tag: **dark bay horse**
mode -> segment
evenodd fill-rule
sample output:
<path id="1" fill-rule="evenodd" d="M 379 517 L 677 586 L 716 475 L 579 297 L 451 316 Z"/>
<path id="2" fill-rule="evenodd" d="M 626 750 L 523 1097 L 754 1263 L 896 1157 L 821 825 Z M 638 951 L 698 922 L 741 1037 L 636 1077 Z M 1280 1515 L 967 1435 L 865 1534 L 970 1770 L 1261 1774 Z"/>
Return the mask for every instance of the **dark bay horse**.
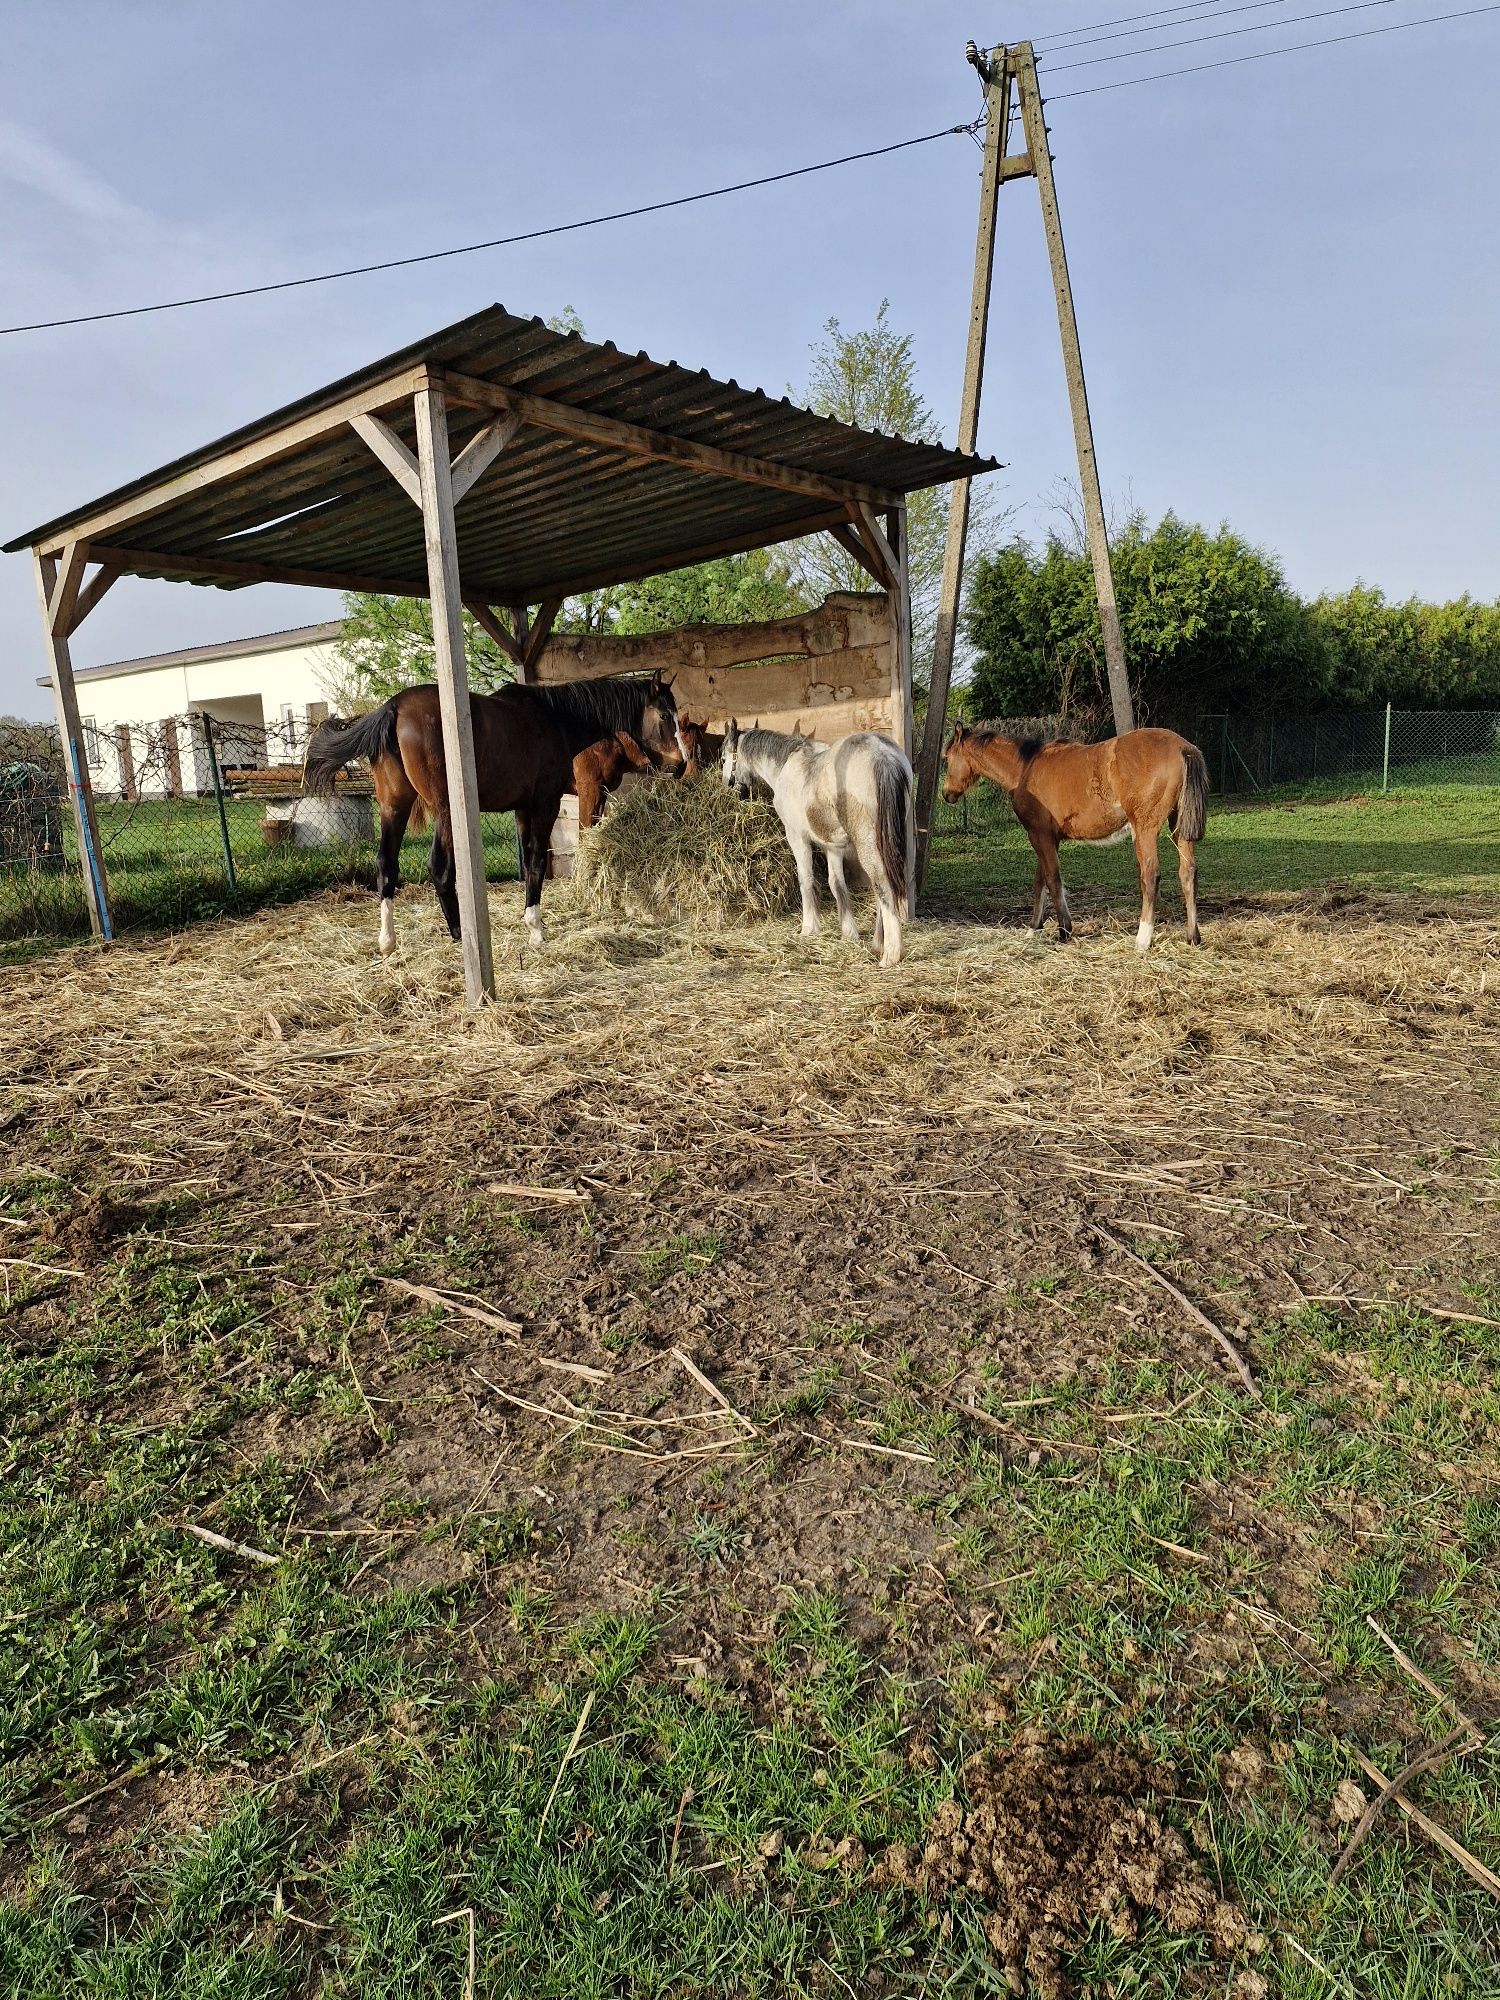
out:
<path id="1" fill-rule="evenodd" d="M 943 797 L 953 803 L 983 776 L 1006 792 L 1037 856 L 1030 930 L 1040 931 L 1048 898 L 1055 912 L 1060 942 L 1072 937 L 1072 919 L 1058 863 L 1058 846 L 1063 839 L 1107 845 L 1133 836 L 1142 896 L 1137 948 L 1144 953 L 1153 939 L 1159 878 L 1158 841 L 1163 823 L 1170 827 L 1178 852 L 1178 872 L 1184 899 L 1189 943 L 1201 943 L 1197 916 L 1195 846 L 1204 833 L 1209 785 L 1207 768 L 1199 748 L 1170 730 L 1143 727 L 1097 744 L 1019 740 L 991 728 L 957 725 L 947 749 Z"/>
<path id="2" fill-rule="evenodd" d="M 647 678 L 617 677 L 544 686 L 507 685 L 492 694 L 470 696 L 480 810 L 514 811 L 525 879 L 525 920 L 537 944 L 545 938 L 539 909 L 549 844 L 563 794 L 575 788 L 574 759 L 593 745 L 627 735 L 651 762 L 683 761 L 671 686 L 658 675 Z M 367 758 L 381 815 L 376 884 L 380 902 L 380 951 L 394 949 L 393 897 L 398 886 L 400 847 L 409 822 L 432 821 L 434 830 L 429 872 L 452 937 L 460 937 L 460 922 L 438 689 L 427 683 L 403 690 L 353 724 L 321 724 L 310 742 L 304 770 L 304 789 L 314 793 L 331 789 L 337 771 L 353 758 Z"/>

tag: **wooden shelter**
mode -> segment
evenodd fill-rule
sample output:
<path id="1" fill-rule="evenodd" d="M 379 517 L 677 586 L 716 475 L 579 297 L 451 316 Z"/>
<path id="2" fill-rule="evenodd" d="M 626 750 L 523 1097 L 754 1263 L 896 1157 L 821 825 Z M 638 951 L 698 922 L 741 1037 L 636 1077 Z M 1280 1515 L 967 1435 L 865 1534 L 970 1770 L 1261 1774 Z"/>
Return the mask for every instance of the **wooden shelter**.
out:
<path id="1" fill-rule="evenodd" d="M 994 469 L 994 461 L 853 428 L 699 372 L 560 333 L 494 305 L 14 540 L 5 551 L 31 550 L 94 930 L 110 936 L 109 909 L 69 655 L 69 637 L 119 576 L 128 574 L 227 588 L 268 581 L 431 598 L 469 999 L 476 1005 L 494 991 L 461 613 L 466 605 L 527 678 L 537 674 L 556 613 L 572 594 L 826 531 L 852 552 L 885 592 L 900 725 L 910 754 L 910 625 L 905 498 L 908 492 Z"/>

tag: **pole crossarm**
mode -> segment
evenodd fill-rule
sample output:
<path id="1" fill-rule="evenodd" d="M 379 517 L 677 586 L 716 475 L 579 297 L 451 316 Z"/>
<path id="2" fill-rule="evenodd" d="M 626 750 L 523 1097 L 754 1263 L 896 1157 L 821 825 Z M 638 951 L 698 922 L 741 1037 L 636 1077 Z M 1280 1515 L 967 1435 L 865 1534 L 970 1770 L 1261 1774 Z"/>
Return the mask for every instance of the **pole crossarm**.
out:
<path id="1" fill-rule="evenodd" d="M 516 414 L 526 424 L 632 456 L 664 462 L 782 491 L 849 505 L 861 502 L 882 509 L 900 503 L 902 496 L 879 487 L 829 476 L 696 442 L 475 378 L 449 373 L 441 377 L 452 402 Z"/>

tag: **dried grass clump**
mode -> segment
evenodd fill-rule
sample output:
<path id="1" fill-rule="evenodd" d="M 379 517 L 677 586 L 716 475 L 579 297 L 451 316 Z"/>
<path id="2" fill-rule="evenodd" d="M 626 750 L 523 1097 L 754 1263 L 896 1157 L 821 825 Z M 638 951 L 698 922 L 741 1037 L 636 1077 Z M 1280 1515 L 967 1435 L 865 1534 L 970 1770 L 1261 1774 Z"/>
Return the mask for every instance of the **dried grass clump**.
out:
<path id="1" fill-rule="evenodd" d="M 663 778 L 624 788 L 597 824 L 583 833 L 571 892 L 579 908 L 594 914 L 661 923 L 683 922 L 720 928 L 781 915 L 799 906 L 795 864 L 775 810 L 759 800 L 742 800 L 727 791 L 714 773 L 685 781 Z"/>

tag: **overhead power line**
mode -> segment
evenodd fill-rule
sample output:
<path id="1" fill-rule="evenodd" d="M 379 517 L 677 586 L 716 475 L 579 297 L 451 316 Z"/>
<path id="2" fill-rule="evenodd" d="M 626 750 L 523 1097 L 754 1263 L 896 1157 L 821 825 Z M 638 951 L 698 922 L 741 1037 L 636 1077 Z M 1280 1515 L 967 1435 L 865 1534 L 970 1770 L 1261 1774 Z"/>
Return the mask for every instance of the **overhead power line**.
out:
<path id="1" fill-rule="evenodd" d="M 1412 30 L 1500 12 L 1500 0 L 1492 0 L 1487 4 L 1410 21 L 1396 22 L 1232 57 L 1222 57 L 1210 62 L 1183 66 L 1046 95 L 1049 104 L 1179 76 L 1199 74 L 1225 67 L 1236 66 L 1407 30 Z"/>
<path id="2" fill-rule="evenodd" d="M 969 134 L 974 125 L 960 124 L 866 150 L 689 194 L 492 239 L 293 278 L 124 308 L 0 327 L 0 336 L 55 329 L 173 311 L 201 305 L 270 294 L 469 255 L 487 250 L 509 247 L 699 203 L 868 160 L 926 144 L 947 136 Z"/>
<path id="3" fill-rule="evenodd" d="M 1048 66 L 1051 73 L 1058 74 L 1068 70 L 1124 61 L 1215 41 L 1277 31 L 1293 26 L 1401 4 L 1401 0 L 1345 0 L 1345 4 L 1312 12 L 1289 16 L 1275 22 L 1247 24 L 1170 41 L 1153 43 L 1145 47 Z"/>
<path id="4" fill-rule="evenodd" d="M 1090 24 L 1079 24 L 1073 27 L 1053 31 L 1057 40 L 1049 40 L 1048 46 L 1057 46 L 1062 41 L 1078 36 L 1119 27 L 1132 22 L 1160 21 L 1163 16 L 1187 14 L 1211 10 L 1219 0 L 1181 0 L 1181 4 L 1165 8 L 1113 17 Z M 1168 21 L 1162 21 L 1163 28 L 1174 24 Z"/>
<path id="5" fill-rule="evenodd" d="M 1203 0 L 1194 0 L 1193 10 L 1174 9 L 1168 11 L 1183 17 L 1176 19 L 1157 19 L 1150 25 L 1121 27 L 1108 23 L 1096 24 L 1101 27 L 1113 27 L 1116 31 L 1089 35 L 1086 39 L 1049 40 L 1036 49 L 1038 60 L 1054 51 L 1070 54 L 1077 49 L 1106 42 L 1172 32 L 1184 26 L 1191 26 L 1203 21 L 1216 21 L 1246 12 L 1257 12 L 1288 5 L 1288 0 L 1244 0 L 1243 4 L 1224 6 L 1217 4 L 1205 5 Z M 1125 16 L 1123 20 L 1146 19 L 1150 17 Z M 1281 26 L 1281 22 L 1264 24 L 1269 27 Z"/>
<path id="6" fill-rule="evenodd" d="M 977 119 L 861 151 L 688 194 L 492 239 L 291 278 L 135 306 L 0 327 L 0 337 L 107 322 L 271 294 L 426 264 L 532 242 L 685 207 L 827 171 L 932 143 L 947 136 L 972 136 L 983 123 L 983 114 Z M 1414 30 L 1500 12 L 1500 0 L 1488 0 L 1486 4 L 1248 53 L 1047 94 L 1050 103 L 1317 49 L 1405 30 Z M 1354 0 L 1354 4 L 1274 23 L 1277 28 L 1389 4 L 1395 0 Z M 1153 45 L 1125 53 L 1141 57 L 1222 37 L 1215 35 Z M 1048 75 L 1087 64 L 1048 65 Z M 1088 60 L 1092 62 L 1124 59 L 1119 55 Z M 1257 31 L 1243 28 L 1226 32 L 1232 34 Z"/>

